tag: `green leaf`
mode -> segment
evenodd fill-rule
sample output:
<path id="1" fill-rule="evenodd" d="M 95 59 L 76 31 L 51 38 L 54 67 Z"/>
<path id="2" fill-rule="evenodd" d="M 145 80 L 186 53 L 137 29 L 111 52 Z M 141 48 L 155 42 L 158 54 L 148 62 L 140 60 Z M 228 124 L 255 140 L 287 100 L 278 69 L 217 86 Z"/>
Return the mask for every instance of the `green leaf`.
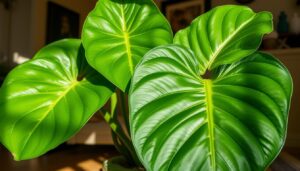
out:
<path id="1" fill-rule="evenodd" d="M 13 154 L 16 160 L 21 160 L 35 158 L 54 148 L 74 135 L 89 119 L 110 97 L 114 88 L 105 78 L 100 75 L 88 65 L 85 59 L 84 52 L 80 40 L 72 39 L 67 39 L 50 44 L 40 50 L 32 60 L 17 67 L 11 71 L 5 80 L 0 92 L 0 135 L 1 143 L 7 147 Z"/>
<path id="2" fill-rule="evenodd" d="M 213 171 L 219 170 L 226 171 L 263 171 L 278 154 L 282 147 L 286 136 L 287 122 L 287 117 L 289 109 L 292 89 L 292 81 L 288 70 L 279 62 L 270 55 L 262 53 L 255 53 L 235 63 L 218 67 L 212 71 L 212 79 L 205 79 L 201 78 L 200 64 L 193 53 L 185 48 L 177 45 L 167 45 L 152 50 L 146 55 L 138 66 L 132 79 L 132 86 L 130 90 L 130 105 L 131 113 L 130 118 L 132 139 L 140 159 L 147 171 L 163 171 L 167 170 L 178 171 L 186 170 L 190 171 L 194 170 Z"/>
<path id="3" fill-rule="evenodd" d="M 132 76 L 136 65 L 145 54 L 147 52 L 151 49 L 159 45 L 172 43 L 173 38 L 171 29 L 169 24 L 152 1 L 153 0 L 102 0 L 97 3 L 95 8 L 88 16 L 85 22 L 82 35 L 83 43 L 86 53 L 88 63 L 110 81 L 123 91 L 125 91 Z"/>
<path id="4" fill-rule="evenodd" d="M 272 13 L 266 12 L 254 13 L 250 8 L 241 6 L 229 5 L 217 7 L 207 13 L 204 14 L 195 19 L 190 26 L 185 29 L 180 31 L 175 35 L 174 42 L 189 48 L 193 51 L 200 62 L 200 72 L 202 75 L 208 70 L 210 70 L 224 64 L 229 64 L 237 61 L 246 56 L 251 54 L 257 50 L 260 44 L 263 35 L 272 31 Z"/>

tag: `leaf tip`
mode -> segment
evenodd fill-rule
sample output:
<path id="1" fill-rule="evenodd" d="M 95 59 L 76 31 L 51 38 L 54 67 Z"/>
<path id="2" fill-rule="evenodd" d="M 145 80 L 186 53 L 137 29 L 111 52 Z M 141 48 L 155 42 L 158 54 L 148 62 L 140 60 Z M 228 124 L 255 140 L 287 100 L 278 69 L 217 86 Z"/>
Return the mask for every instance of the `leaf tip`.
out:
<path id="1" fill-rule="evenodd" d="M 33 155 L 29 153 L 27 154 L 23 152 L 11 152 L 12 156 L 13 156 L 13 160 L 18 161 L 28 160 L 33 159 L 37 157 L 38 157 L 40 156 Z"/>
<path id="2" fill-rule="evenodd" d="M 22 160 L 20 156 L 18 154 L 14 153 L 12 153 L 13 159 L 16 161 L 21 161 Z"/>
<path id="3" fill-rule="evenodd" d="M 262 21 L 264 21 L 265 25 L 264 23 L 264 28 L 266 29 L 263 29 L 265 34 L 268 34 L 272 32 L 273 30 L 273 14 L 270 12 L 266 11 L 262 11 L 262 12 L 257 13 L 257 17 Z"/>

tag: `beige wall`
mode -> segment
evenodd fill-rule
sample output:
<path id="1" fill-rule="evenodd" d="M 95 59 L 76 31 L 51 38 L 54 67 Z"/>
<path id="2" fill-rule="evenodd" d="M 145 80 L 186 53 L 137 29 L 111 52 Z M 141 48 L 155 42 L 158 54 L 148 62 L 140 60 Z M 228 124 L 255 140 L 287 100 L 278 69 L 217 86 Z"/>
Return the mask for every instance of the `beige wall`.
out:
<path id="1" fill-rule="evenodd" d="M 8 34 L 6 34 L 8 31 L 8 25 L 9 13 L 8 11 L 4 9 L 3 5 L 0 5 L 0 62 L 1 64 L 8 54 L 8 44 L 7 46 L 8 40 Z"/>
<path id="2" fill-rule="evenodd" d="M 32 9 L 36 10 L 32 10 L 31 17 L 32 21 L 31 32 L 32 37 L 31 46 L 32 53 L 36 52 L 39 49 L 44 46 L 44 45 L 46 38 L 46 32 L 47 4 L 47 0 L 32 0 Z M 98 0 L 50 0 L 52 1 L 63 6 L 79 13 L 80 15 L 80 31 L 81 33 L 81 28 L 88 13 L 93 9 L 95 4 Z"/>
<path id="3" fill-rule="evenodd" d="M 47 4 L 48 0 L 16 0 L 14 4 L 12 9 L 8 11 L 4 9 L 2 4 L 0 4 L 0 64 L 5 55 L 9 58 L 8 65 L 12 65 L 12 56 L 16 51 L 19 55 L 27 57 L 32 57 L 39 49 L 45 45 L 46 36 L 47 12 Z M 93 9 L 95 4 L 98 0 L 49 0 L 54 2 L 79 13 L 80 15 L 80 31 L 81 33 L 81 28 L 88 13 Z"/>
<path id="4" fill-rule="evenodd" d="M 255 1 L 247 5 L 251 7 L 254 11 L 258 12 L 259 11 L 269 11 L 273 13 L 275 24 L 277 23 L 279 13 L 281 12 L 279 11 L 285 11 L 288 16 L 289 20 L 290 19 L 292 18 L 294 13 L 297 12 L 300 14 L 300 6 L 296 6 L 296 1 L 298 0 L 255 0 Z M 214 7 L 219 5 L 228 4 L 237 4 L 235 0 L 212 0 L 212 6 Z"/>
<path id="5" fill-rule="evenodd" d="M 16 2 L 11 10 L 11 23 L 10 31 L 8 32 L 10 40 L 10 44 L 9 51 L 10 55 L 16 52 L 24 56 L 30 56 L 31 54 L 29 43 L 31 41 L 31 37 L 29 35 L 31 22 L 30 17 L 31 5 L 31 1 L 29 0 L 18 0 Z"/>
<path id="6" fill-rule="evenodd" d="M 26 34 L 30 31 L 30 13 L 31 5 L 30 0 L 25 0 L 21 1 L 18 1 L 18 3 L 14 3 L 13 8 L 9 10 L 4 9 L 3 5 L 1 3 L 0 10 L 0 56 L 1 60 L 4 60 L 4 58 L 9 58 L 13 52 L 20 52 L 24 55 L 30 55 L 29 46 L 30 37 Z M 9 65 L 11 61 L 9 59 L 6 64 Z"/>

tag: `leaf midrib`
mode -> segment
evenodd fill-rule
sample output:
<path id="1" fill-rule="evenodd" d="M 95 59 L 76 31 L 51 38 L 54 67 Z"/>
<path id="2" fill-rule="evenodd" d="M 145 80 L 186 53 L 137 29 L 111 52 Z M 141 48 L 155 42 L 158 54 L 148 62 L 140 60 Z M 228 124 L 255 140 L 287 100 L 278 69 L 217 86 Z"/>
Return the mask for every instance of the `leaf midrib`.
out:
<path id="1" fill-rule="evenodd" d="M 124 42 L 126 49 L 128 62 L 130 74 L 133 75 L 133 68 L 132 55 L 130 42 L 129 37 L 130 37 L 127 26 L 126 25 L 126 21 L 124 11 L 124 6 L 122 3 L 121 8 L 121 16 L 122 28 L 124 40 Z"/>
<path id="2" fill-rule="evenodd" d="M 215 171 L 216 169 L 216 158 L 215 145 L 214 126 L 213 108 L 212 95 L 212 80 L 206 79 L 204 79 L 205 97 L 206 104 L 206 108 L 208 128 L 209 147 L 210 157 L 210 162 L 212 170 Z"/>
<path id="3" fill-rule="evenodd" d="M 21 150 L 20 149 L 20 153 L 18 157 L 20 158 L 23 154 L 24 151 L 23 151 L 32 135 L 38 127 L 44 120 L 48 115 L 50 111 L 54 110 L 53 109 L 61 99 L 65 97 L 69 92 L 71 90 L 75 87 L 81 82 L 78 81 L 73 81 L 71 85 L 64 91 L 60 94 L 56 100 L 50 105 L 49 105 L 48 109 L 44 114 L 44 115 L 34 127 L 30 133 L 27 138 L 24 142 L 24 144 Z"/>
<path id="4" fill-rule="evenodd" d="M 222 43 L 221 44 L 213 54 L 212 53 L 211 60 L 209 60 L 208 65 L 208 70 L 211 70 L 212 64 L 213 64 L 215 60 L 222 51 L 224 48 L 239 32 L 241 30 L 255 18 L 256 14 L 255 13 L 252 17 L 242 24 L 241 25 L 241 26 L 237 28 L 234 32 L 235 33 L 230 34 L 230 36 Z"/>

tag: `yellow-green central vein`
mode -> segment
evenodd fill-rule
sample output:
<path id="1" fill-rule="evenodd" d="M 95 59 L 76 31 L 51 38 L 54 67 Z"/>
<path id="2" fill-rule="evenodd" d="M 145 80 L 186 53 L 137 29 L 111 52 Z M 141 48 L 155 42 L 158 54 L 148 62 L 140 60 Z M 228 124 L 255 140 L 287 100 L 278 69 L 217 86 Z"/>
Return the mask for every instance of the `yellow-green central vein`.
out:
<path id="1" fill-rule="evenodd" d="M 59 101 L 67 95 L 73 88 L 77 86 L 80 82 L 76 81 L 74 81 L 62 92 L 58 95 L 57 99 L 55 100 L 49 105 L 47 110 L 46 110 L 41 118 L 38 122 L 33 128 L 27 137 L 23 144 L 23 146 L 20 151 L 19 156 L 15 156 L 17 155 L 15 153 L 14 156 L 15 160 L 19 160 L 19 158 L 23 155 L 24 151 L 23 151 L 29 140 L 34 132 L 43 121 L 59 102 Z"/>
<path id="2" fill-rule="evenodd" d="M 254 19 L 256 15 L 253 15 L 253 16 L 236 29 L 225 41 L 221 43 L 214 53 L 213 53 L 208 62 L 208 66 L 207 69 L 210 70 L 211 70 L 211 68 L 215 60 L 225 47 L 230 41 L 232 41 L 233 38 Z"/>
<path id="3" fill-rule="evenodd" d="M 215 142 L 214 129 L 214 123 L 213 110 L 212 93 L 212 81 L 208 79 L 204 79 L 205 97 L 207 110 L 206 108 L 207 115 L 208 129 L 209 142 L 210 160 L 212 170 L 215 171 L 216 169 L 216 164 L 215 149 L 215 145 L 214 140 Z"/>
<path id="4" fill-rule="evenodd" d="M 122 29 L 124 38 L 124 42 L 126 49 L 128 61 L 129 69 L 132 76 L 133 74 L 133 68 L 132 55 L 130 42 L 129 37 L 129 35 L 126 24 L 125 16 L 123 7 L 121 7 L 122 25 Z"/>

